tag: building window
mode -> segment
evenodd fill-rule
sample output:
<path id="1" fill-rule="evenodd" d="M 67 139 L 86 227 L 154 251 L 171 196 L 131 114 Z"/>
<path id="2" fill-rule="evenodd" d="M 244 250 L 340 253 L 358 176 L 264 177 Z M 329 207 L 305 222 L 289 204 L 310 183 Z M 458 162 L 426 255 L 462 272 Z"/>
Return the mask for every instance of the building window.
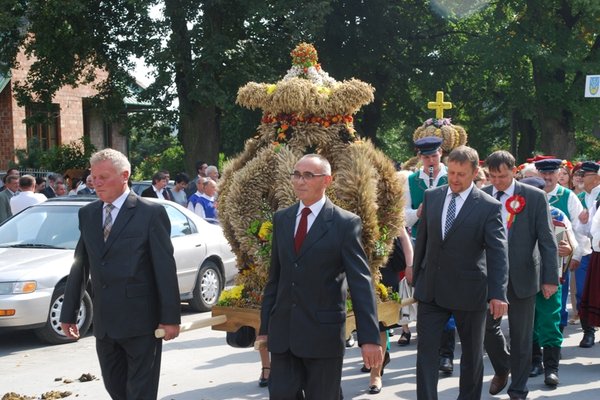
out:
<path id="1" fill-rule="evenodd" d="M 108 122 L 104 121 L 103 124 L 103 142 L 104 148 L 112 148 L 112 124 Z"/>
<path id="2" fill-rule="evenodd" d="M 28 146 L 34 142 L 43 150 L 47 150 L 59 144 L 60 115 L 60 108 L 58 104 L 52 104 L 49 108 L 41 104 L 34 104 L 26 108 L 27 126 L 27 136 Z"/>

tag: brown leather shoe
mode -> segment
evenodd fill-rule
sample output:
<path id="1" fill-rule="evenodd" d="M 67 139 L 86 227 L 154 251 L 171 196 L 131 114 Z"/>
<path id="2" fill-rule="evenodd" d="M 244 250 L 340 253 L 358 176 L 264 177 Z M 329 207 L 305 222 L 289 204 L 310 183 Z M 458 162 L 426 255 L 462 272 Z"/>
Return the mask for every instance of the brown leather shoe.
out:
<path id="1" fill-rule="evenodd" d="M 506 386 L 508 382 L 509 372 L 504 373 L 506 374 L 495 374 L 490 384 L 489 393 L 493 395 L 495 395 L 501 392 Z"/>

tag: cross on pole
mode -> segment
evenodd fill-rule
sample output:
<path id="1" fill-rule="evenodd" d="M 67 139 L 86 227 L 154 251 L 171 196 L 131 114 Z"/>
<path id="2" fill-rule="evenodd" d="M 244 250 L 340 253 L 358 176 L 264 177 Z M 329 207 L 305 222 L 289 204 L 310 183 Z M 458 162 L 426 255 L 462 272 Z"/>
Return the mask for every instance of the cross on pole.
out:
<path id="1" fill-rule="evenodd" d="M 428 109 L 436 109 L 436 119 L 443 119 L 443 114 L 445 109 L 452 109 L 452 103 L 444 101 L 444 91 L 436 91 L 436 102 L 430 101 L 427 105 Z"/>

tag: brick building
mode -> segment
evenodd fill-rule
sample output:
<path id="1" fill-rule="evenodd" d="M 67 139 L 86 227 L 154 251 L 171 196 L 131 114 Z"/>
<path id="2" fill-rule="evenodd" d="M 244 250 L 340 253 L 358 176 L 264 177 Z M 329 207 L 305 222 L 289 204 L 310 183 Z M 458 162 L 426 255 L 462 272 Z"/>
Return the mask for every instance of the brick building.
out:
<path id="1" fill-rule="evenodd" d="M 58 90 L 53 99 L 51 112 L 35 105 L 28 107 L 19 107 L 13 95 L 13 84 L 24 79 L 33 61 L 29 59 L 21 52 L 17 57 L 17 61 L 20 68 L 11 70 L 8 76 L 0 75 L 0 170 L 5 170 L 11 161 L 16 161 L 15 154 L 16 149 L 26 149 L 29 140 L 36 138 L 44 150 L 62 144 L 67 144 L 84 136 L 88 137 L 93 145 L 99 149 L 111 147 L 128 155 L 128 138 L 120 133 L 120 126 L 115 123 L 108 123 L 90 103 L 89 99 L 98 93 L 91 85 L 80 85 L 76 87 L 65 86 Z M 40 114 L 50 115 L 48 122 L 40 123 L 24 123 L 25 117 Z M 107 73 L 103 71 L 97 71 L 98 80 L 106 79 Z"/>

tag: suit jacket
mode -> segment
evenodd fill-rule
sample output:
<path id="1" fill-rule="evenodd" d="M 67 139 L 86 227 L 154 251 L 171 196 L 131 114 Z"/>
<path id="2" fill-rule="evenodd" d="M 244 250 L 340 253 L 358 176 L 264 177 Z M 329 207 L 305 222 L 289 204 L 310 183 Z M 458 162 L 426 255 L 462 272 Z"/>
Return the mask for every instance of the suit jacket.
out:
<path id="1" fill-rule="evenodd" d="M 48 199 L 56 197 L 56 193 L 55 192 L 50 186 L 46 186 L 42 192 Z"/>
<path id="2" fill-rule="evenodd" d="M 142 191 L 140 195 L 141 197 L 145 197 L 158 198 L 158 197 L 152 186 L 151 186 Z M 169 188 L 165 188 L 164 191 L 166 191 L 170 197 L 169 200 L 170 200 L 174 201 L 172 192 Z"/>
<path id="3" fill-rule="evenodd" d="M 273 219 L 272 252 L 271 265 L 262 303 L 260 334 L 268 334 L 269 351 L 281 354 L 289 350 L 298 357 L 311 358 L 343 357 L 345 346 L 345 329 L 347 288 L 350 288 L 354 313 L 356 317 L 359 344 L 366 343 L 380 344 L 380 340 L 374 292 L 364 250 L 360 242 L 362 225 L 359 217 L 336 206 L 328 199 L 310 229 L 297 255 L 294 248 L 294 229 L 299 203 L 276 212 Z"/>
<path id="4" fill-rule="evenodd" d="M 10 190 L 6 189 L 0 192 L 0 223 L 11 217 L 12 213 L 10 205 L 10 199 L 15 196 L 13 194 Z"/>
<path id="5" fill-rule="evenodd" d="M 416 240 L 414 260 L 414 298 L 420 301 L 433 302 L 442 307 L 453 310 L 472 311 L 485 310 L 490 299 L 497 299 L 505 301 L 508 275 L 508 264 L 506 238 L 502 222 L 500 203 L 489 195 L 474 187 L 463 205 L 446 237 L 442 240 L 442 224 L 441 219 L 444 203 L 449 187 L 446 185 L 425 191 L 421 220 Z"/>
<path id="6" fill-rule="evenodd" d="M 93 193 L 91 189 L 86 186 L 87 187 L 85 187 L 77 192 L 77 195 L 96 195 L 95 190 Z"/>
<path id="7" fill-rule="evenodd" d="M 524 298 L 535 295 L 540 289 L 540 283 L 557 285 L 559 281 L 559 270 L 557 254 L 558 250 L 551 219 L 547 197 L 543 191 L 528 185 L 515 182 L 514 195 L 522 196 L 525 200 L 525 206 L 521 212 L 517 214 L 508 233 L 509 281 L 517 297 Z M 491 195 L 494 188 L 490 185 L 482 190 Z M 536 243 L 539 250 L 536 250 Z"/>
<path id="8" fill-rule="evenodd" d="M 141 192 L 140 196 L 142 197 L 157 198 L 159 198 L 154 190 L 152 185 L 150 186 Z"/>
<path id="9" fill-rule="evenodd" d="M 106 242 L 104 242 L 102 225 L 103 201 L 96 201 L 81 208 L 79 212 L 79 224 L 81 235 L 75 251 L 75 259 L 68 278 L 60 320 L 64 322 L 75 323 L 82 295 L 91 276 L 92 289 L 94 334 L 99 338 L 106 336 L 116 339 L 152 334 L 159 324 L 180 324 L 180 299 L 172 244 L 170 238 L 170 222 L 164 207 L 138 197 L 131 191 L 119 212 Z"/>

